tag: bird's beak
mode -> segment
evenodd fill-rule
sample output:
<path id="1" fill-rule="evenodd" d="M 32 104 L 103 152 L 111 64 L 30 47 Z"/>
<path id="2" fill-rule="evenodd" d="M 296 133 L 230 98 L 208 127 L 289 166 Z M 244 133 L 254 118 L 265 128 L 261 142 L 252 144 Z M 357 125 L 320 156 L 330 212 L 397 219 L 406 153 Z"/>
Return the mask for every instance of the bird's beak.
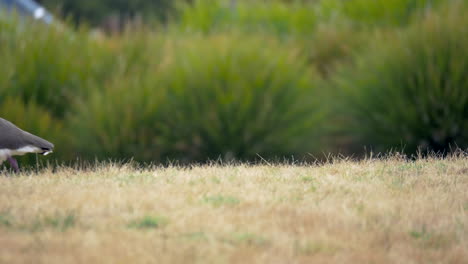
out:
<path id="1" fill-rule="evenodd" d="M 45 156 L 54 152 L 51 150 L 50 151 L 44 152 L 43 155 Z"/>

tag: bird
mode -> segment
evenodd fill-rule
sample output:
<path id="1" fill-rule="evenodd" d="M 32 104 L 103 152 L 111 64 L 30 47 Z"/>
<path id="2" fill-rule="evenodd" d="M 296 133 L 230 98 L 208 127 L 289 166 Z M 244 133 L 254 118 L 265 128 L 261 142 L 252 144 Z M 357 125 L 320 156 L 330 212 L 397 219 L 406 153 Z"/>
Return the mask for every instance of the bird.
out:
<path id="1" fill-rule="evenodd" d="M 28 153 L 36 153 L 41 154 L 45 156 L 53 152 L 54 144 L 48 141 L 30 133 L 23 130 L 19 128 L 11 122 L 0 117 L 0 165 L 7 160 L 8 160 L 11 166 L 17 173 L 20 171 L 17 160 L 12 156 L 19 156 L 24 155 Z"/>

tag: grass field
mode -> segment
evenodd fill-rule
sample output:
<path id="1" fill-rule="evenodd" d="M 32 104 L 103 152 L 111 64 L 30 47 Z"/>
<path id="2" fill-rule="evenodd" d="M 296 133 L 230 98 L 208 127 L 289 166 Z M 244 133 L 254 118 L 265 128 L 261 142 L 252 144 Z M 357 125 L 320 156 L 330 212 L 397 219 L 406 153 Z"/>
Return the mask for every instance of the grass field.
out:
<path id="1" fill-rule="evenodd" d="M 468 157 L 462 155 L 443 159 L 431 158 L 410 162 L 397 158 L 356 162 L 337 161 L 315 166 L 292 165 L 272 166 L 227 165 L 186 168 L 156 168 L 139 170 L 129 166 L 108 165 L 85 171 L 63 168 L 54 173 L 46 171 L 40 173 L 9 176 L 4 172 L 0 179 L 0 263 L 466 263 L 468 256 Z"/>

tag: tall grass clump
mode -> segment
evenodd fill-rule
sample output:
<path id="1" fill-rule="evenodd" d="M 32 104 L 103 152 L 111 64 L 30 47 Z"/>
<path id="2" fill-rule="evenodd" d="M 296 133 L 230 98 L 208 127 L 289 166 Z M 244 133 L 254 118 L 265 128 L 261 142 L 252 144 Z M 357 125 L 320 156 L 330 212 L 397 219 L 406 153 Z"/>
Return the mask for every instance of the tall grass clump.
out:
<path id="1" fill-rule="evenodd" d="M 75 32 L 69 31 L 65 28 L 36 24 L 31 21 L 21 21 L 11 18 L 2 18 L 0 25 L 0 58 L 2 62 L 0 66 L 0 103 L 5 97 L 20 97 L 25 104 L 33 103 L 42 106 L 57 117 L 62 117 L 75 99 L 88 93 L 91 82 L 102 81 L 109 72 L 110 58 L 103 46 L 92 39 L 86 30 Z"/>
<path id="2" fill-rule="evenodd" d="M 343 70 L 337 79 L 343 93 L 343 105 L 348 107 L 345 111 L 350 113 L 355 127 L 354 133 L 362 139 L 360 143 L 373 145 L 377 150 L 402 149 L 411 154 L 418 150 L 446 151 L 457 146 L 466 149 L 468 145 L 468 87 L 468 21 L 466 7 L 455 5 L 437 13 L 430 13 L 421 21 L 415 23 L 407 29 L 394 32 L 375 41 L 373 47 L 356 59 L 354 64 Z"/>
<path id="3" fill-rule="evenodd" d="M 67 118 L 67 128 L 74 137 L 70 145 L 75 151 L 75 155 L 85 158 L 109 158 L 128 159 L 134 157 L 136 152 L 141 160 L 150 160 L 157 159 L 157 153 L 152 148 L 155 140 L 153 132 L 158 124 L 156 118 L 163 96 L 154 79 L 158 73 L 159 66 L 162 62 L 166 49 L 171 48 L 165 45 L 164 40 L 154 33 L 142 29 L 125 31 L 122 35 L 109 38 L 108 42 L 116 56 L 113 75 L 106 82 L 98 83 L 94 85 L 90 96 L 77 101 L 73 108 L 75 112 Z"/>
<path id="4" fill-rule="evenodd" d="M 206 38 L 194 37 L 168 37 L 162 50 L 148 50 L 148 54 L 157 53 L 165 54 L 161 62 L 153 67 L 118 80 L 101 92 L 97 92 L 77 110 L 74 120 L 76 136 L 82 155 L 119 158 L 131 157 L 143 161 L 164 161 L 168 159 L 184 162 L 214 159 L 253 159 L 260 155 L 264 157 L 277 157 L 316 151 L 319 140 L 317 136 L 321 130 L 319 115 L 322 111 L 316 104 L 315 89 L 304 64 L 290 49 L 270 40 L 237 36 L 218 35 Z"/>

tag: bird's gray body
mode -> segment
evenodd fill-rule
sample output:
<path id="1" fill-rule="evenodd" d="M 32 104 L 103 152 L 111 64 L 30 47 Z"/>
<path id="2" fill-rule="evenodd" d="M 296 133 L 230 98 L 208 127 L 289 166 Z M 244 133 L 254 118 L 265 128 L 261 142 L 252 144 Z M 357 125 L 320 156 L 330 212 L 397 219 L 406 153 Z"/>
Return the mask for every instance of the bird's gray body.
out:
<path id="1" fill-rule="evenodd" d="M 23 155 L 29 153 L 37 153 L 41 154 L 46 155 L 52 152 L 54 145 L 48 141 L 43 139 L 28 132 L 24 131 L 5 119 L 0 118 L 0 164 L 8 159 L 10 162 L 15 161 L 11 156 L 18 155 Z"/>

